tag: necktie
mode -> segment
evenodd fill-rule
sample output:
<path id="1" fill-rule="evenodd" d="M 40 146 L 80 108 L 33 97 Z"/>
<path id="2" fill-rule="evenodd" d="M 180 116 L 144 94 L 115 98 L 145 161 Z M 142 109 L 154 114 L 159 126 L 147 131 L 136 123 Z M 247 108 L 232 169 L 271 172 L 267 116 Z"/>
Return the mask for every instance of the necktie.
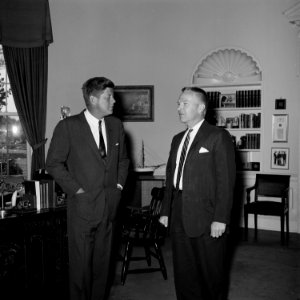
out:
<path id="1" fill-rule="evenodd" d="M 99 122 L 99 150 L 102 158 L 105 158 L 106 156 L 106 150 L 104 140 L 102 133 L 102 129 L 101 125 L 102 121 L 101 119 Z"/>
<path id="2" fill-rule="evenodd" d="M 179 189 L 179 185 L 183 168 L 183 166 L 185 159 L 189 142 L 190 138 L 190 134 L 192 130 L 193 129 L 189 129 L 189 130 L 185 139 L 182 149 L 180 157 L 178 169 L 177 174 L 176 185 L 176 189 Z"/>

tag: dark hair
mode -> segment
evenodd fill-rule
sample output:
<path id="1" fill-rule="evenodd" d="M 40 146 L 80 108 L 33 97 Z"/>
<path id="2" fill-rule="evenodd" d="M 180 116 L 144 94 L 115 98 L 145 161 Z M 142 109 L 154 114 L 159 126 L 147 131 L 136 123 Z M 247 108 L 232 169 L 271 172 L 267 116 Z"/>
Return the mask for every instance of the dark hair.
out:
<path id="1" fill-rule="evenodd" d="M 205 108 L 204 112 L 205 114 L 208 108 L 208 97 L 206 92 L 202 89 L 198 87 L 183 87 L 181 91 L 182 93 L 186 91 L 190 91 L 195 93 L 198 94 L 200 100 L 202 100 L 202 101 L 205 106 Z"/>
<path id="2" fill-rule="evenodd" d="M 82 89 L 84 99 L 87 106 L 89 105 L 89 99 L 90 95 L 92 95 L 97 96 L 99 93 L 107 88 L 114 88 L 115 86 L 113 82 L 111 80 L 104 77 L 95 77 L 89 79 L 83 84 Z"/>

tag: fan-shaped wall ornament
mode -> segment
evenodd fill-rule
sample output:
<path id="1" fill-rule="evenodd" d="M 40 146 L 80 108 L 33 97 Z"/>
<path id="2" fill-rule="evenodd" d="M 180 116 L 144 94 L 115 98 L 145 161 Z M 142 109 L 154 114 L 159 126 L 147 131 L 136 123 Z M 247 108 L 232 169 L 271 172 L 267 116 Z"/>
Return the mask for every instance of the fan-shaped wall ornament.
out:
<path id="1" fill-rule="evenodd" d="M 251 56 L 244 51 L 239 49 L 219 49 L 214 51 L 208 55 L 203 58 L 200 63 L 197 67 L 193 75 L 192 84 L 227 84 L 251 82 L 260 81 L 262 80 L 262 73 L 260 68 L 256 60 Z"/>
<path id="2" fill-rule="evenodd" d="M 298 37 L 300 37 L 300 1 L 298 0 L 293 6 L 283 12 L 283 13 L 288 19 L 290 24 L 291 24 L 298 29 Z"/>

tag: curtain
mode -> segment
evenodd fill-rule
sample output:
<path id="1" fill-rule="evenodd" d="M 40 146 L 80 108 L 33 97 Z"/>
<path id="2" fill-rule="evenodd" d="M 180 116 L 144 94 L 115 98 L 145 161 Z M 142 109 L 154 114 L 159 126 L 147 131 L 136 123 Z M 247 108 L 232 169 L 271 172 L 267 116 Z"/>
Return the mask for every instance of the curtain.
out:
<path id="1" fill-rule="evenodd" d="M 34 171 L 45 167 L 45 148 L 44 146 L 46 141 L 45 137 L 46 121 L 46 106 L 48 63 L 48 46 L 44 46 L 31 48 L 18 48 L 3 46 L 3 52 L 7 67 L 8 77 L 9 75 L 13 95 L 17 111 L 26 137 L 33 151 L 32 157 L 31 176 L 34 172 Z"/>
<path id="2" fill-rule="evenodd" d="M 1 0 L 0 5 L 0 43 L 3 47 L 3 51 L 16 108 L 26 137 L 33 151 L 32 157 L 31 174 L 31 178 L 35 170 L 45 168 L 45 145 L 46 141 L 45 137 L 47 98 L 48 60 L 48 45 L 53 42 L 49 5 L 48 0 Z"/>

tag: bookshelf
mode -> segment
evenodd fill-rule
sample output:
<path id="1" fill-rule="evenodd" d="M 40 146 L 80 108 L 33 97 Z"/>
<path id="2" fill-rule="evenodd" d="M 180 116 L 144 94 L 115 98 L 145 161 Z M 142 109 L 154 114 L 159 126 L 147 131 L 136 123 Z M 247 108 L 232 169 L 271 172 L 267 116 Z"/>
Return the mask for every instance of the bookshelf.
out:
<path id="1" fill-rule="evenodd" d="M 237 170 L 242 172 L 249 171 L 253 171 L 257 172 L 261 170 L 262 160 L 262 155 L 261 151 L 263 139 L 263 115 L 262 110 L 263 102 L 262 73 L 259 65 L 256 59 L 244 50 L 240 49 L 226 48 L 221 48 L 213 51 L 203 57 L 193 73 L 192 82 L 193 86 L 197 86 L 203 89 L 207 92 L 209 103 L 206 119 L 212 124 L 227 129 L 231 136 L 236 150 L 237 166 Z"/>
<path id="2" fill-rule="evenodd" d="M 225 128 L 231 135 L 236 149 L 237 163 L 237 167 L 239 171 L 260 171 L 261 163 L 261 156 L 262 126 L 262 100 L 261 83 L 249 84 L 211 86 L 201 87 L 207 91 L 209 102 L 209 110 L 207 114 L 207 120 L 211 123 L 219 127 Z"/>

